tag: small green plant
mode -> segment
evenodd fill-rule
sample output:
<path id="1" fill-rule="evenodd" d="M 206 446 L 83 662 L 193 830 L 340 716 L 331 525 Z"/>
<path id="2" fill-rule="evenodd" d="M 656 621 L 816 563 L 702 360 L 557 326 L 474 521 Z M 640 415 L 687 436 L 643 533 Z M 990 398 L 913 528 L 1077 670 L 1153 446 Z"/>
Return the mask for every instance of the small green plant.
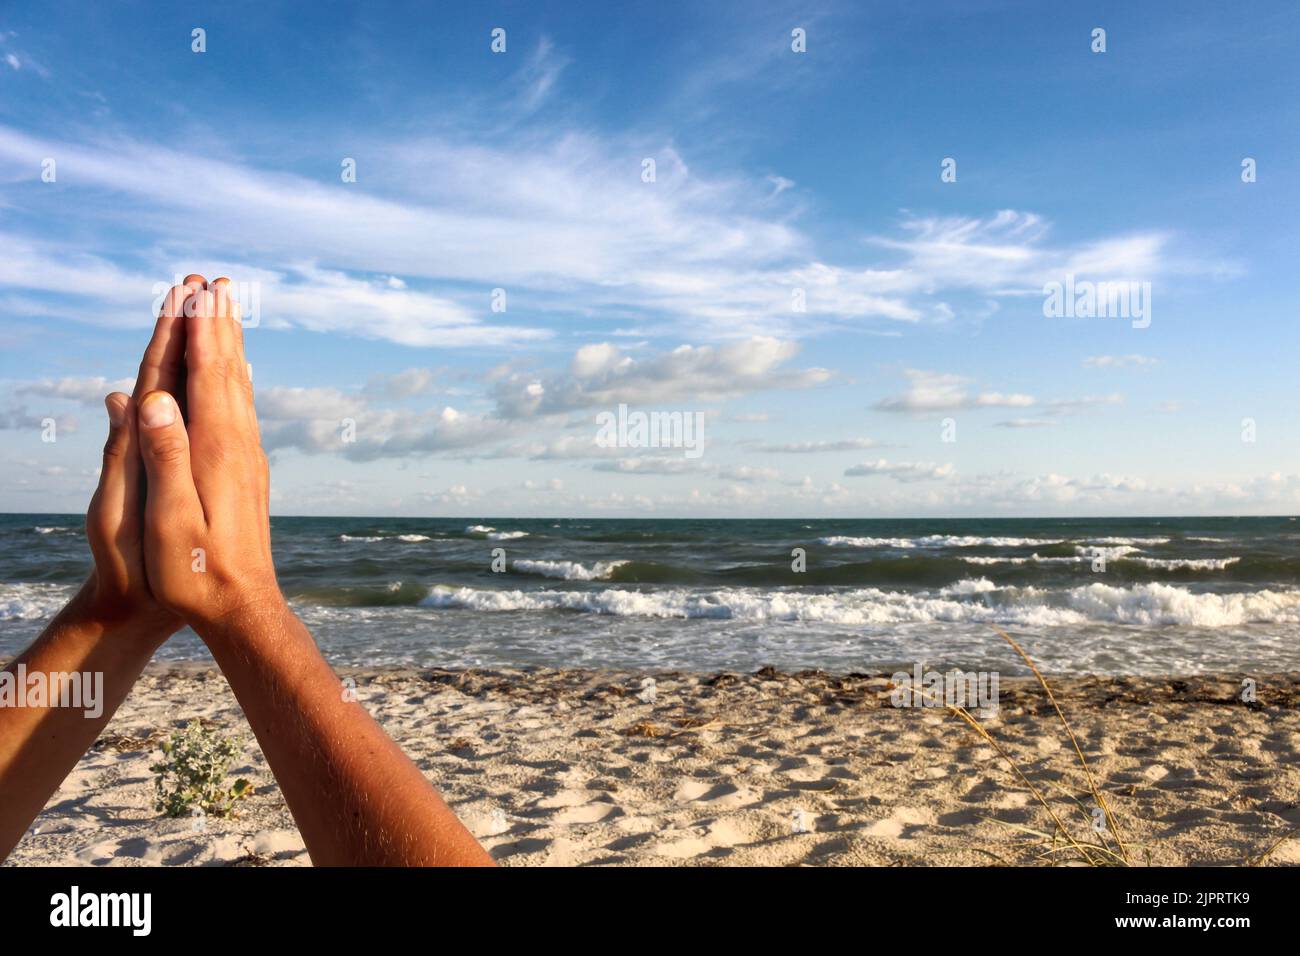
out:
<path id="1" fill-rule="evenodd" d="M 155 774 L 156 809 L 169 817 L 193 816 L 196 810 L 205 815 L 222 817 L 232 815 L 238 801 L 251 793 L 251 785 L 247 779 L 237 779 L 232 787 L 226 788 L 225 783 L 229 766 L 242 749 L 242 740 L 225 737 L 206 727 L 198 720 L 192 720 L 182 732 L 174 732 L 160 745 L 164 759 L 149 767 Z"/>

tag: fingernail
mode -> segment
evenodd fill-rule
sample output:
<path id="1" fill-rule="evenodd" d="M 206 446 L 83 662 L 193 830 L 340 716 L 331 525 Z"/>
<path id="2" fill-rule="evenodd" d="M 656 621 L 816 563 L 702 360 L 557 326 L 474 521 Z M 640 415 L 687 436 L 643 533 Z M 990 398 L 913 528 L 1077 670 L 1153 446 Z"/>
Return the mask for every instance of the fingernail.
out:
<path id="1" fill-rule="evenodd" d="M 111 396 L 105 398 L 105 405 L 110 423 L 111 427 L 116 428 L 121 427 L 125 422 L 125 404 L 113 401 Z"/>
<path id="2" fill-rule="evenodd" d="M 149 394 L 141 405 L 138 412 L 141 423 L 147 427 L 153 428 L 171 425 L 176 419 L 176 405 L 170 396 L 162 391 Z"/>

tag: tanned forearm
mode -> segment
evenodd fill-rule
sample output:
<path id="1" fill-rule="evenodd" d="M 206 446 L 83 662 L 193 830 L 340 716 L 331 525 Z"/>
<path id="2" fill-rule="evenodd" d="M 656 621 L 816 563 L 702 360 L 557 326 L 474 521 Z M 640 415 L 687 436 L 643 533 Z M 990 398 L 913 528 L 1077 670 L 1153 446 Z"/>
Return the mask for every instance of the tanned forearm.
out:
<path id="1" fill-rule="evenodd" d="M 419 865 L 491 865 L 491 859 L 458 820 L 414 764 L 355 700 L 344 699 L 343 685 L 320 654 L 306 626 L 282 603 L 266 602 L 199 629 L 244 710 L 298 826 L 313 862 L 318 865 L 402 866 Z"/>
<path id="2" fill-rule="evenodd" d="M 0 861 L 18 844 L 32 821 L 113 716 L 157 648 L 174 629 L 168 625 L 133 621 L 104 622 L 85 610 L 86 596 L 84 590 L 49 624 L 35 642 L 4 669 L 16 677 L 20 663 L 28 674 L 102 674 L 102 697 L 94 703 L 98 716 L 88 716 L 86 707 L 50 706 L 60 702 L 46 700 L 43 706 L 0 706 Z"/>

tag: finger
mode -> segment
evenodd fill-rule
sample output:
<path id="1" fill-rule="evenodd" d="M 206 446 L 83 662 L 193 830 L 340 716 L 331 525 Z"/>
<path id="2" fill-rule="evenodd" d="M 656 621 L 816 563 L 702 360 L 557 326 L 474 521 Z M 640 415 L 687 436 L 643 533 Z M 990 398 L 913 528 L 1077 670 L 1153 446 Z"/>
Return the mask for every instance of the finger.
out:
<path id="1" fill-rule="evenodd" d="M 233 320 L 236 344 L 242 351 L 242 327 L 240 323 L 239 304 L 234 297 L 235 291 L 228 277 L 219 277 L 208 284 L 208 290 L 214 294 L 216 314 Z"/>
<path id="2" fill-rule="evenodd" d="M 224 276 L 209 282 L 208 287 L 215 295 L 217 315 L 229 317 L 234 357 L 228 384 L 231 389 L 231 409 L 233 415 L 237 408 L 242 408 L 249 430 L 255 441 L 260 441 L 260 432 L 254 408 L 251 367 L 245 355 L 241 304 L 233 297 L 230 280 Z"/>
<path id="3" fill-rule="evenodd" d="M 138 529 L 141 512 L 139 485 L 142 465 L 135 446 L 132 399 L 124 393 L 115 392 L 104 398 L 110 424 L 109 435 L 104 448 L 100 482 L 100 504 L 105 516 L 111 516 L 118 526 L 129 530 Z M 133 539 L 138 539 L 138 535 L 129 535 Z"/>
<path id="4" fill-rule="evenodd" d="M 209 436 L 214 435 L 217 421 L 230 437 L 256 437 L 258 432 L 253 407 L 251 377 L 243 351 L 238 305 L 228 296 L 229 279 L 215 288 L 193 293 L 185 302 L 188 370 L 187 389 L 191 419 Z"/>
<path id="5" fill-rule="evenodd" d="M 178 523 L 186 524 L 203 518 L 203 510 L 190 468 L 189 439 L 176 402 L 170 394 L 162 391 L 153 391 L 144 396 L 137 409 L 137 431 L 142 459 L 147 478 L 147 495 L 144 515 L 145 525 L 156 530 Z"/>
<path id="6" fill-rule="evenodd" d="M 183 306 L 192 289 L 183 284 L 173 287 L 164 298 L 151 341 L 145 351 L 140 367 L 133 396 L 136 401 L 149 391 L 162 390 L 178 395 L 183 394 L 184 358 L 185 344 Z"/>
<path id="7" fill-rule="evenodd" d="M 183 285 L 187 286 L 196 291 L 207 288 L 207 283 L 204 277 L 198 274 L 191 274 L 186 276 L 183 281 Z"/>
<path id="8" fill-rule="evenodd" d="M 228 418 L 230 392 L 227 381 L 233 371 L 238 371 L 233 360 L 232 336 L 229 321 L 215 317 L 215 296 L 206 290 L 189 295 L 185 303 L 187 387 L 188 407 L 192 421 L 215 428 L 215 422 Z"/>
<path id="9" fill-rule="evenodd" d="M 104 448 L 99 482 L 88 516 L 89 537 L 100 572 L 123 575 L 118 587 L 126 587 L 130 568 L 140 564 L 139 534 L 141 513 L 141 500 L 138 492 L 141 463 L 135 449 L 129 396 L 122 393 L 113 393 L 104 398 L 109 421 L 109 432 Z"/>

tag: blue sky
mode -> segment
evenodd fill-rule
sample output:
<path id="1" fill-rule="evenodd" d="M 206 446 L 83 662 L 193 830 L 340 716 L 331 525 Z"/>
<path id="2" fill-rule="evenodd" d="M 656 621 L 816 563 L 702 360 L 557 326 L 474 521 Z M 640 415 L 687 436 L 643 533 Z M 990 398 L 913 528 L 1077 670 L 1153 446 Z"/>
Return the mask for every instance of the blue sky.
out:
<path id="1" fill-rule="evenodd" d="M 1300 405 L 1295 387 L 1300 11 L 1293 3 L 973 3 L 600 5 L 319 3 L 303 18 L 260 4 L 6 4 L 0 24 L 0 511 L 81 511 L 94 485 L 105 393 L 131 377 L 151 324 L 155 287 L 191 270 L 245 282 L 259 322 L 245 333 L 274 474 L 273 509 L 279 514 L 856 516 L 1295 513 L 1300 507 Z M 618 406 L 704 415 L 705 453 L 596 445 L 597 416 Z M 1044 285 L 1064 279 L 1149 284 L 1149 326 L 1114 317 L 1045 317 Z M 491 52 L 492 29 L 505 29 L 506 52 Z M 1106 30 L 1106 52 L 1092 52 L 1094 27 Z M 791 50 L 793 29 L 806 31 L 806 53 Z M 956 181 L 941 181 L 943 159 L 956 160 Z M 193 29 L 206 30 L 206 52 L 192 51 Z M 1257 181 L 1242 182 L 1243 159 L 1255 160 Z M 343 160 L 356 160 L 356 182 L 343 182 Z"/>

